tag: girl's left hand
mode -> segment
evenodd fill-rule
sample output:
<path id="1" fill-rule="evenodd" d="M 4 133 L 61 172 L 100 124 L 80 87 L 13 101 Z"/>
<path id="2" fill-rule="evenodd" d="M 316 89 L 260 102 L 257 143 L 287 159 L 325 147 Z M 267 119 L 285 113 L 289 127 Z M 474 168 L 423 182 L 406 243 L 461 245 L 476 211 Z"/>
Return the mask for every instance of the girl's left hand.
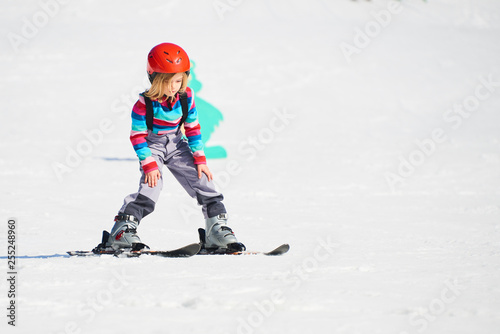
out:
<path id="1" fill-rule="evenodd" d="M 201 179 L 202 175 L 202 173 L 206 174 L 208 181 L 212 181 L 213 180 L 213 176 L 208 167 L 206 164 L 198 164 L 197 166 L 198 174 L 198 178 Z"/>

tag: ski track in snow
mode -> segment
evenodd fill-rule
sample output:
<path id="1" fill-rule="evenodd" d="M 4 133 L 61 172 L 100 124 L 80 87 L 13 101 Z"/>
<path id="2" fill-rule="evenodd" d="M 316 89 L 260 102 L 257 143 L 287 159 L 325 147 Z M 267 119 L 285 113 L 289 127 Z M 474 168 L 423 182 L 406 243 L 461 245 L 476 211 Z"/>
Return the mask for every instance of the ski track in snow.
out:
<path id="1" fill-rule="evenodd" d="M 113 217 L 127 194 L 136 191 L 139 167 L 128 139 L 130 110 L 144 84 L 146 54 L 153 45 L 166 41 L 182 44 L 196 64 L 196 76 L 203 86 L 197 95 L 220 110 L 224 118 L 210 139 L 210 145 L 223 145 L 229 158 L 209 161 L 230 214 L 230 225 L 249 250 L 267 251 L 287 241 L 292 249 L 283 257 L 245 256 L 196 256 L 185 260 L 150 257 L 119 259 L 113 257 L 17 259 L 17 330 L 21 333 L 115 333 L 140 331 L 146 333 L 307 333 L 315 331 L 349 334 L 496 333 L 500 325 L 500 233 L 500 84 L 499 62 L 500 4 L 495 0 L 311 1 L 202 1 L 96 2 L 91 0 L 64 3 L 55 1 L 1 4 L 0 85 L 3 91 L 1 137 L 0 249 L 7 251 L 7 220 L 17 218 L 17 255 L 47 255 L 94 248 L 103 229 L 111 229 Z M 165 169 L 165 186 L 154 213 L 141 222 L 139 234 L 154 249 L 172 249 L 196 241 L 203 222 L 199 209 Z M 7 260 L 1 259 L 6 276 L 0 282 L 3 334 L 8 327 Z M 89 149 L 58 177 L 53 163 L 66 164 L 72 151 Z M 347 60 L 340 46 L 348 44 L 358 49 Z M 368 41 L 361 36 L 367 27 L 373 29 Z M 377 19 L 390 21 L 377 29 Z M 396 5 L 398 13 L 386 14 Z"/>

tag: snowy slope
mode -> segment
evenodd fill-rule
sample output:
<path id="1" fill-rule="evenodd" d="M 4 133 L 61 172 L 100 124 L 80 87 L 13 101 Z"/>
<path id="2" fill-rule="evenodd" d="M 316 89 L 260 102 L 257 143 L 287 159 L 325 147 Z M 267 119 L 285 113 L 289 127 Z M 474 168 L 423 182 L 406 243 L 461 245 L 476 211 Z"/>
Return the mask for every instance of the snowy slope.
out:
<path id="1" fill-rule="evenodd" d="M 18 261 L 17 328 L 20 333 L 112 333 L 140 331 L 149 333 L 305 333 L 327 329 L 332 333 L 497 333 L 500 326 L 500 256 L 500 62 L 500 3 L 494 0 L 312 1 L 120 1 L 6 1 L 0 5 L 0 59 L 2 102 L 0 177 L 0 249 L 7 251 L 7 218 L 18 219 L 17 255 L 50 254 L 96 246 L 102 229 L 109 229 L 124 197 L 137 189 L 138 163 L 128 140 L 130 107 L 146 84 L 145 61 L 149 48 L 165 40 L 182 45 L 196 63 L 196 77 L 203 85 L 197 96 L 219 109 L 224 118 L 210 139 L 210 144 L 224 146 L 229 157 L 209 161 L 225 200 L 236 235 L 251 249 L 266 250 L 286 241 L 293 246 L 285 257 L 196 257 L 188 259 L 141 258 L 137 259 L 93 258 L 22 259 Z M 154 249 L 170 249 L 195 241 L 203 220 L 198 208 L 169 175 L 156 211 L 141 222 L 140 237 Z M 0 304 L 6 315 L 9 302 L 7 280 L 0 280 Z M 13 331 L 3 316 L 2 331 Z"/>

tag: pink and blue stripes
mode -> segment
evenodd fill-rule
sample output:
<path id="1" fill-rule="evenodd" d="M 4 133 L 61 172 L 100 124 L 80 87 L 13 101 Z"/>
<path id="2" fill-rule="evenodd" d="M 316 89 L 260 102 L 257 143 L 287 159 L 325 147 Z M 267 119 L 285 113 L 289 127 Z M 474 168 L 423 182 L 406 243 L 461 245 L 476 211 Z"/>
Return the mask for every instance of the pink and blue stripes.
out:
<path id="1" fill-rule="evenodd" d="M 159 168 L 152 156 L 146 140 L 148 133 L 146 122 L 146 108 L 143 96 L 141 95 L 133 107 L 132 112 L 132 128 L 130 136 L 130 140 L 143 168 L 144 172 L 149 172 Z M 176 100 L 172 103 L 152 101 L 154 113 L 153 120 L 153 132 L 159 135 L 176 132 L 182 117 L 182 109 L 178 95 Z M 190 148 L 193 153 L 195 164 L 206 164 L 206 158 L 203 149 L 203 143 L 201 137 L 200 126 L 198 122 L 198 116 L 194 99 L 194 94 L 188 86 L 186 90 L 187 94 L 189 110 L 187 119 L 184 124 L 185 134 Z"/>

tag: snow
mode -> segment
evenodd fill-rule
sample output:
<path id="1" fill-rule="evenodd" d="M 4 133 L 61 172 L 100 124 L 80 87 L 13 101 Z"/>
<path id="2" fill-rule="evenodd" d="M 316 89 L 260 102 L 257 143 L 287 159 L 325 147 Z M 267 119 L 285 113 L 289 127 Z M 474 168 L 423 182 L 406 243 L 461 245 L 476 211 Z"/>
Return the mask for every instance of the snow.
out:
<path id="1" fill-rule="evenodd" d="M 115 333 L 140 331 L 147 333 L 307 333 L 315 331 L 350 333 L 497 333 L 500 326 L 500 150 L 500 62 L 500 4 L 496 0 L 310 1 L 175 1 L 117 2 L 44 0 L 19 2 L 10 0 L 0 4 L 1 31 L 0 84 L 3 94 L 1 132 L 0 248 L 7 253 L 7 219 L 17 218 L 17 255 L 59 254 L 69 250 L 90 249 L 98 243 L 102 229 L 111 229 L 113 218 L 126 195 L 137 190 L 138 163 L 128 140 L 130 107 L 146 84 L 145 59 L 150 47 L 165 41 L 181 44 L 196 63 L 196 77 L 204 86 L 196 95 L 220 110 L 224 118 L 210 139 L 210 144 L 224 146 L 229 157 L 209 160 L 238 238 L 253 250 L 268 250 L 282 243 L 289 242 L 292 250 L 283 257 L 194 257 L 187 259 L 141 258 L 137 259 L 81 258 L 17 259 L 16 328 L 21 333 Z M 201 211 L 170 175 L 155 212 L 140 223 L 139 236 L 154 249 L 172 249 L 197 240 L 197 228 L 203 226 Z M 7 259 L 1 258 L 6 277 L 0 281 L 3 334 L 8 329 Z"/>

